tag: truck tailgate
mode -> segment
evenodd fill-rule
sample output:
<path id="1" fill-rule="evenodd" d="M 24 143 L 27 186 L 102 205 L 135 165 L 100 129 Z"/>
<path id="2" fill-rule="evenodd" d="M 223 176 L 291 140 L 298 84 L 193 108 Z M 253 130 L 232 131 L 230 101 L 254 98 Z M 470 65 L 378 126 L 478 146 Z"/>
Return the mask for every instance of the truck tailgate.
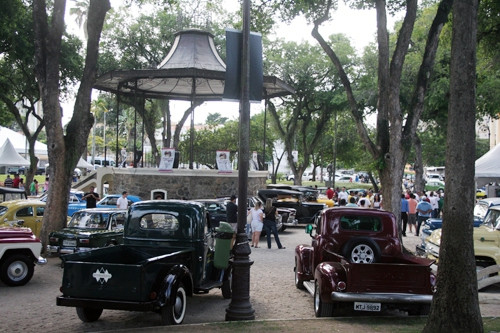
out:
<path id="1" fill-rule="evenodd" d="M 430 273 L 431 270 L 429 266 L 422 265 L 402 264 L 349 264 L 346 268 L 348 271 L 347 292 L 384 292 L 426 294 L 431 294 Z"/>
<path id="2" fill-rule="evenodd" d="M 158 276 L 166 274 L 174 264 L 174 262 L 190 262 L 191 250 L 178 251 L 171 253 L 155 253 L 140 251 L 124 246 L 101 249 L 89 252 L 85 254 L 72 254 L 64 258 L 64 270 L 62 284 L 63 295 L 68 297 L 131 301 L 148 301 L 150 292 Z M 187 258 L 179 260 L 180 255 Z"/>

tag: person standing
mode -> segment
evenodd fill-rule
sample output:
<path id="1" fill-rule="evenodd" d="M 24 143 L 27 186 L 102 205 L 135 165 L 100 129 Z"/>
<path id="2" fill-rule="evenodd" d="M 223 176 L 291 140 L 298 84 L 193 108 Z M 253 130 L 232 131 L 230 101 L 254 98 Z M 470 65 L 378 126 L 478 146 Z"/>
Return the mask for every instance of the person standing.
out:
<path id="1" fill-rule="evenodd" d="M 24 184 L 24 180 L 21 178 L 20 178 L 18 183 L 18 187 L 19 189 L 23 189 L 24 191 L 25 187 Z"/>
<path id="2" fill-rule="evenodd" d="M 128 207 L 128 201 L 127 199 L 128 193 L 127 191 L 123 191 L 121 197 L 117 199 L 117 208 L 123 209 L 127 209 Z"/>
<path id="3" fill-rule="evenodd" d="M 262 204 L 261 202 L 257 202 L 254 208 L 250 210 L 250 212 L 252 219 L 251 223 L 252 233 L 252 243 L 251 247 L 259 248 L 258 247 L 259 240 L 263 227 L 263 217 Z"/>
<path id="4" fill-rule="evenodd" d="M 348 199 L 348 193 L 346 192 L 346 188 L 344 187 L 341 189 L 343 190 L 338 193 L 338 200 L 341 201 L 339 200 L 344 199 L 347 203 Z"/>
<path id="5" fill-rule="evenodd" d="M 280 241 L 276 225 L 276 219 L 278 216 L 277 209 L 272 204 L 272 198 L 267 198 L 265 204 L 263 226 L 266 232 L 266 234 L 268 249 L 271 249 L 271 232 L 272 232 L 277 245 L 279 249 L 286 249 L 282 245 Z"/>
<path id="6" fill-rule="evenodd" d="M 433 218 L 435 218 L 439 217 L 439 196 L 432 191 L 431 190 L 429 199 L 433 210 L 431 214 Z"/>
<path id="7" fill-rule="evenodd" d="M 43 187 L 44 192 L 47 192 L 49 188 L 49 179 L 48 175 L 45 179 L 45 181 Z"/>
<path id="8" fill-rule="evenodd" d="M 417 206 L 416 209 L 418 213 L 417 222 L 416 236 L 418 236 L 419 232 L 422 222 L 429 218 L 431 216 L 432 208 L 431 204 L 430 203 L 426 201 L 426 197 L 422 196 L 420 201 Z"/>
<path id="9" fill-rule="evenodd" d="M 9 176 L 11 175 L 7 175 L 6 179 L 4 181 L 4 186 L 7 187 L 13 187 L 13 181 L 11 177 Z"/>
<path id="10" fill-rule="evenodd" d="M 331 200 L 332 199 L 334 195 L 334 192 L 329 186 L 326 191 L 326 194 L 327 198 Z"/>
<path id="11" fill-rule="evenodd" d="M 227 221 L 232 227 L 234 232 L 237 232 L 237 211 L 238 207 L 236 203 L 236 197 L 235 195 L 231 195 L 230 200 L 227 204 L 226 207 L 226 217 Z"/>
<path id="12" fill-rule="evenodd" d="M 12 187 L 15 188 L 19 188 L 20 179 L 19 174 L 16 173 L 14 176 L 14 178 L 12 182 Z"/>
<path id="13" fill-rule="evenodd" d="M 402 234 L 405 238 L 406 236 L 406 231 L 408 222 L 408 218 L 409 208 L 408 202 L 405 197 L 405 194 L 402 194 L 401 197 L 401 212 L 402 230 Z"/>
<path id="14" fill-rule="evenodd" d="M 32 196 L 36 196 L 38 193 L 38 183 L 36 179 L 33 179 L 32 183 L 30 185 L 30 193 Z"/>
<path id="15" fill-rule="evenodd" d="M 416 208 L 418 203 L 413 193 L 410 193 L 410 199 L 408 199 L 408 209 L 409 207 L 408 221 L 409 231 L 412 232 L 414 227 L 416 230 L 416 215 L 417 213 Z"/>
<path id="16" fill-rule="evenodd" d="M 95 208 L 97 200 L 99 200 L 99 196 L 95 191 L 94 193 L 94 188 L 95 187 L 91 186 L 89 192 L 85 193 L 82 199 L 86 201 L 86 208 Z"/>

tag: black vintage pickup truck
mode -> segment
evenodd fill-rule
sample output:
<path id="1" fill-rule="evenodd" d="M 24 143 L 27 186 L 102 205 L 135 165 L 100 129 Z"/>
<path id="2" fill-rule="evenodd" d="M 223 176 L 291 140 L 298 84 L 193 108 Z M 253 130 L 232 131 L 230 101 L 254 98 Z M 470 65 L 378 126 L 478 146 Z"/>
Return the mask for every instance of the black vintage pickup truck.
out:
<path id="1" fill-rule="evenodd" d="M 222 264 L 215 258 L 215 238 L 223 236 L 231 238 L 232 234 L 217 233 L 209 224 L 208 214 L 204 205 L 195 202 L 154 200 L 135 203 L 130 207 L 129 215 L 124 228 L 124 244 L 116 246 L 62 256 L 64 268 L 61 290 L 62 295 L 57 298 L 57 305 L 76 307 L 77 314 L 82 321 L 89 322 L 98 320 L 104 309 L 140 311 L 154 311 L 159 313 L 163 324 L 181 324 L 186 312 L 186 297 L 198 293 L 205 293 L 214 288 L 221 288 L 223 297 L 231 298 L 230 276 L 231 268 L 228 262 Z M 223 249 L 217 243 L 217 250 L 226 251 L 226 257 L 229 258 L 229 245 Z"/>

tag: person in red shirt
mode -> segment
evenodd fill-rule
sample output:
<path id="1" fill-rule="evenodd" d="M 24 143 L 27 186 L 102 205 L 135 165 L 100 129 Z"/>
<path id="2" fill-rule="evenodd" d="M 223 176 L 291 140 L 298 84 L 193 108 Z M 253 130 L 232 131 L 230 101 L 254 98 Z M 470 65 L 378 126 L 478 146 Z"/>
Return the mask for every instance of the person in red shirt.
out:
<path id="1" fill-rule="evenodd" d="M 327 198 L 331 200 L 332 199 L 334 195 L 334 192 L 329 186 L 326 191 L 326 194 Z"/>
<path id="2" fill-rule="evenodd" d="M 12 184 L 12 187 L 15 188 L 19 188 L 20 178 L 19 174 L 15 174 Z"/>

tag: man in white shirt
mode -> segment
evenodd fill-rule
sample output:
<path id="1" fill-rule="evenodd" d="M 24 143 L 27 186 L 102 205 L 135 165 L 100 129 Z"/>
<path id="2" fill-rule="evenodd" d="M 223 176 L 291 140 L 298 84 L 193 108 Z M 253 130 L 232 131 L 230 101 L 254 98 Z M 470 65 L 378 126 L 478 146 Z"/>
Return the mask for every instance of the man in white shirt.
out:
<path id="1" fill-rule="evenodd" d="M 346 192 L 346 188 L 344 187 L 341 189 L 343 190 L 338 193 L 338 197 L 339 203 L 341 199 L 345 199 L 346 203 L 348 200 L 348 193 Z"/>
<path id="2" fill-rule="evenodd" d="M 127 191 L 123 191 L 122 194 L 122 195 L 117 201 L 117 208 L 123 209 L 127 209 L 128 207 L 128 202 L 127 198 L 128 194 Z"/>

